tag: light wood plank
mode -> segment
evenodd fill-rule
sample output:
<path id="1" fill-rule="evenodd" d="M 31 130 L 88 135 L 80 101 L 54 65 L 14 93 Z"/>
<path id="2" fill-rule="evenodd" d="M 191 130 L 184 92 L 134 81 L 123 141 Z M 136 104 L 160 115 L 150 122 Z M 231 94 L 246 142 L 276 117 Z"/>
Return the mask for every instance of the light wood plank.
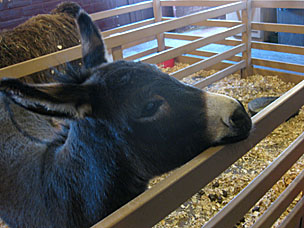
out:
<path id="1" fill-rule="evenodd" d="M 253 41 L 251 47 L 255 49 L 274 51 L 286 53 L 297 54 L 304 55 L 304 47 L 290 45 L 278 44 L 269 43 L 265 42 Z M 175 39 L 182 40 L 187 40 L 191 41 L 194 40 L 199 39 L 202 37 L 200 36 L 188 35 L 173 33 L 165 33 L 165 38 Z M 242 42 L 240 40 L 232 39 L 227 38 L 227 39 L 215 42 L 217 44 L 221 44 L 225 45 L 234 46 L 238 45 Z"/>
<path id="2" fill-rule="evenodd" d="M 279 61 L 273 61 L 261 59 L 255 58 L 252 59 L 252 64 L 262 66 L 273 68 L 275 68 L 284 70 L 293 71 L 297 72 L 304 73 L 304 65 L 297 64 L 293 64 Z"/>
<path id="3" fill-rule="evenodd" d="M 212 7 L 219 6 L 224 4 L 228 4 L 233 3 L 238 1 L 236 0 L 222 0 L 218 1 L 214 0 L 210 1 L 205 1 L 199 0 L 195 1 L 191 0 L 187 1 L 183 0 L 168 0 L 164 1 L 161 1 L 161 5 L 164 6 L 203 6 Z"/>
<path id="4" fill-rule="evenodd" d="M 222 70 L 217 72 L 212 75 L 207 77 L 200 81 L 193 84 L 194 86 L 199 88 L 203 88 L 207 86 L 228 76 L 234 73 L 239 70 L 240 70 L 246 66 L 246 64 L 244 60 L 242 60 L 242 61 L 236 64 L 234 64 Z"/>
<path id="5" fill-rule="evenodd" d="M 283 72 L 272 70 L 257 68 L 254 67 L 253 69 L 253 73 L 256 74 L 267 76 L 271 75 L 272 76 L 277 76 L 282 80 L 286 82 L 289 82 L 296 83 L 296 84 L 300 82 L 304 79 L 304 76 L 294 74 Z"/>
<path id="6" fill-rule="evenodd" d="M 257 49 L 273 51 L 287 53 L 295 54 L 299 54 L 304 55 L 304 47 L 288 45 L 279 44 L 275 44 L 263 42 L 253 41 L 252 44 L 252 48 Z"/>
<path id="7" fill-rule="evenodd" d="M 216 19 L 210 19 L 203 21 L 192 24 L 192 25 L 201 26 L 219 27 L 231 27 L 236 26 L 242 23 L 241 21 L 228 20 Z M 171 20 L 175 18 L 173 17 L 163 17 L 162 20 L 165 21 Z"/>
<path id="8" fill-rule="evenodd" d="M 119 15 L 136 11 L 145 9 L 152 8 L 153 6 L 152 1 L 145 1 L 147 2 L 142 2 L 134 4 L 124 6 L 109 10 L 107 10 L 91 14 L 90 15 L 93 21 L 99 20 L 101 19 Z"/>
<path id="9" fill-rule="evenodd" d="M 156 48 L 151 48 L 153 49 L 149 49 L 145 51 L 141 52 L 131 56 L 126 57 L 125 60 L 135 60 L 140 58 L 154 53 L 157 52 L 158 49 Z"/>
<path id="10" fill-rule="evenodd" d="M 292 0 L 288 1 L 284 0 L 270 0 L 266 1 L 262 0 L 253 0 L 253 7 L 258 8 L 299 8 L 303 9 L 304 8 L 304 4 L 303 0 Z"/>
<path id="11" fill-rule="evenodd" d="M 168 21 L 164 21 L 156 23 L 152 25 L 145 26 L 141 28 L 122 33 L 116 36 L 112 36 L 107 45 L 110 48 L 128 43 L 131 40 L 135 40 L 146 37 L 158 34 L 162 32 L 168 31 L 191 24 L 211 18 L 223 15 L 227 13 L 232 12 L 236 10 L 241 10 L 245 8 L 246 4 L 242 2 L 234 3 L 222 6 L 217 7 L 200 12 L 178 18 Z"/>
<path id="12" fill-rule="evenodd" d="M 288 186 L 284 191 L 270 206 L 256 222 L 250 227 L 252 228 L 256 228 L 271 227 L 272 225 L 286 209 L 292 202 L 296 197 L 304 188 L 304 171 L 302 171 Z M 304 145 L 303 139 L 304 140 L 303 136 L 304 132 L 296 141 L 302 140 L 302 142 L 298 142 L 302 145 Z M 285 170 L 285 165 L 284 168 Z M 266 179 L 265 182 L 267 181 Z"/>
<path id="13" fill-rule="evenodd" d="M 26 61 L 9 66 L 0 69 L 0 78 L 6 77 L 9 78 L 18 78 L 37 72 L 48 69 L 51 67 L 55 66 L 74 60 L 81 58 L 82 55 L 81 50 L 81 46 L 79 45 L 77 46 L 62 50 L 63 51 L 53 53 L 39 57 Z"/>
<path id="14" fill-rule="evenodd" d="M 198 62 L 202 60 L 203 59 L 191 56 L 180 56 L 175 59 L 176 63 L 177 62 L 185 63 L 190 65 Z M 231 66 L 233 64 L 225 62 L 224 62 L 220 62 L 216 64 L 211 66 L 212 67 L 208 67 L 204 70 L 222 70 L 226 68 Z"/>
<path id="15" fill-rule="evenodd" d="M 194 73 L 200 70 L 206 69 L 206 68 L 211 66 L 222 61 L 227 59 L 245 50 L 245 46 L 246 45 L 242 44 L 222 53 L 217 54 L 207 59 L 203 60 L 200 61 L 190 66 L 183 69 L 176 71 L 170 75 L 178 79 L 181 79 Z"/>
<path id="16" fill-rule="evenodd" d="M 179 47 L 172 48 L 156 54 L 150 57 L 149 57 L 142 59 L 143 62 L 152 63 L 159 63 L 169 59 L 174 58 L 181 55 L 202 47 L 214 42 L 219 41 L 239 33 L 245 31 L 245 26 L 243 25 L 238 25 L 225 31 L 203 38 L 193 41 L 190 43 L 183 45 Z"/>
<path id="17" fill-rule="evenodd" d="M 170 176 L 125 205 L 94 226 L 94 228 L 106 228 L 110 227 L 115 228 L 130 227 L 134 228 L 151 227 L 199 190 L 211 181 L 243 155 L 251 148 L 266 136 L 281 123 L 304 104 L 304 81 L 274 102 L 272 106 L 265 111 L 258 113 L 253 119 L 255 127 L 252 131 L 248 139 L 237 143 L 218 147 L 210 148 L 199 155 L 181 167 L 172 172 Z"/>
<path id="18" fill-rule="evenodd" d="M 304 34 L 304 25 L 288 24 L 267 23 L 263 22 L 252 22 L 252 29 L 255 30 L 259 30 L 277 32 L 284 32 L 291 33 Z M 304 5 L 304 2 L 303 3 Z"/>
<path id="19" fill-rule="evenodd" d="M 113 35 L 111 34 L 119 33 L 127 31 L 141 27 L 155 23 L 153 17 L 152 19 L 148 19 L 133 23 L 118 27 L 113 29 L 107 30 L 101 33 L 103 37 L 107 37 Z"/>
<path id="20" fill-rule="evenodd" d="M 149 36 L 151 37 L 147 37 L 131 42 L 126 44 L 122 46 L 122 49 L 126 49 L 137 45 L 151 41 L 156 39 L 156 36 Z"/>
<path id="21" fill-rule="evenodd" d="M 264 170 L 251 182 L 227 205 L 215 216 L 210 220 L 202 227 L 207 228 L 215 228 L 213 227 L 222 228 L 231 227 L 238 222 L 263 195 L 272 187 L 297 160 L 301 157 L 303 153 L 304 139 L 304 132 L 286 149 Z M 271 227 L 269 226 L 260 226 L 263 227 Z M 271 109 L 270 105 L 267 109 Z M 273 107 L 276 104 L 272 104 Z M 261 227 L 259 226 L 253 226 L 256 227 Z"/>

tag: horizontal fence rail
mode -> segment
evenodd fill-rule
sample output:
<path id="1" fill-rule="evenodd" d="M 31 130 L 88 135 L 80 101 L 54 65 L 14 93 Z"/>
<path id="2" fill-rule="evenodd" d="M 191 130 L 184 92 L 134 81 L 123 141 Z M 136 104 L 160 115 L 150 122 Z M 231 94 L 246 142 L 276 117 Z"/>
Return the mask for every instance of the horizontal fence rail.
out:
<path id="1" fill-rule="evenodd" d="M 119 15 L 136 11 L 145 9 L 152 8 L 153 6 L 153 2 L 151 1 L 147 1 L 145 2 L 137 3 L 124 6 L 113 9 L 100 12 L 91 14 L 90 17 L 91 15 L 92 20 L 94 20 L 94 21 L 110 17 Z"/>
<path id="2" fill-rule="evenodd" d="M 237 2 L 237 0 L 225 0 L 215 1 L 211 0 L 207 1 L 198 0 L 194 1 L 189 0 L 163 0 L 165 1 L 161 1 L 161 6 L 203 6 L 212 7 L 219 6 L 224 4 L 228 4 Z"/>
<path id="3" fill-rule="evenodd" d="M 294 0 L 290 1 L 282 0 L 252 0 L 252 7 L 255 8 L 304 8 L 304 4 L 302 0 Z M 167 0 L 165 1 L 161 1 L 161 5 L 164 6 L 205 6 L 212 7 L 224 4 L 236 2 L 236 0 L 224 1 L 226 0 L 220 1 L 215 1 L 211 0 L 207 1 L 195 0 L 188 0 L 190 1 L 184 0 Z"/>
<path id="4" fill-rule="evenodd" d="M 278 158 L 273 161 L 267 168 L 263 170 L 261 174 L 257 177 L 244 189 L 225 207 L 203 227 L 206 228 L 220 228 L 233 227 L 250 209 L 281 177 L 304 153 L 303 149 L 304 143 L 304 133 L 295 140 L 286 150 L 280 154 Z M 271 223 L 268 226 L 264 224 L 264 226 L 253 226 L 256 227 L 270 227 Z M 284 208 L 279 208 L 282 210 L 281 213 L 284 212 Z"/>
<path id="5" fill-rule="evenodd" d="M 245 31 L 245 25 L 238 25 L 225 31 L 206 37 L 201 38 L 194 41 L 188 44 L 186 44 L 182 46 L 170 49 L 154 55 L 155 56 L 145 58 L 141 60 L 141 61 L 149 63 L 159 63 L 166 60 L 188 53 L 188 52 L 202 47 L 207 45 L 224 39 L 227 37 L 229 37 Z"/>
<path id="6" fill-rule="evenodd" d="M 217 63 L 227 59 L 239 53 L 244 51 L 246 49 L 245 44 L 241 44 L 229 50 L 222 53 L 217 54 L 209 58 L 198 62 L 175 72 L 171 74 L 170 75 L 178 79 L 181 79 L 192 74 L 196 72 L 207 68 Z"/>
<path id="7" fill-rule="evenodd" d="M 119 46 L 128 43 L 130 39 L 134 39 L 134 37 L 142 37 L 154 35 L 164 32 L 168 31 L 188 25 L 194 23 L 205 20 L 239 10 L 245 9 L 247 3 L 243 2 L 238 2 L 229 4 L 220 6 L 200 12 L 185 16 L 178 18 L 172 20 L 159 22 L 151 25 L 145 26 L 139 29 L 135 29 L 118 35 L 117 36 L 113 36 L 111 40 L 109 40 L 107 45 L 109 48 Z"/>
<path id="8" fill-rule="evenodd" d="M 276 44 L 258 41 L 252 41 L 252 46 L 250 46 L 254 49 L 258 49 L 272 51 L 287 53 L 304 55 L 304 47 L 289 45 L 280 44 Z M 165 38 L 183 40 L 189 41 L 193 41 L 202 38 L 201 36 L 187 35 L 180 34 L 174 33 L 165 33 Z M 240 44 L 242 40 L 236 39 L 227 39 L 219 41 L 213 43 L 220 44 L 231 46 L 235 46 Z"/>
<path id="9" fill-rule="evenodd" d="M 292 202 L 297 195 L 304 189 L 304 169 L 287 187 L 283 192 L 270 206 L 264 213 L 255 223 L 251 228 L 255 228 L 270 227 L 279 217 L 286 209 Z M 293 142 L 292 147 L 297 147 L 294 149 L 299 150 L 299 145 L 303 147 L 304 139 L 303 132 L 302 135 L 298 137 L 298 139 L 297 140 Z M 303 155 L 303 150 L 302 153 Z"/>

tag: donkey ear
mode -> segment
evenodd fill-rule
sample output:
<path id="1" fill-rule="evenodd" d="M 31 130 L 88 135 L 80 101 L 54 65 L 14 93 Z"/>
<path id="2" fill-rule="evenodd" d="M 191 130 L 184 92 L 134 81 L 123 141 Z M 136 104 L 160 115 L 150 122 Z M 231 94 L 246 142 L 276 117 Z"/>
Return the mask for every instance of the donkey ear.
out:
<path id="1" fill-rule="evenodd" d="M 106 49 L 100 33 L 97 27 L 93 22 L 89 15 L 84 11 L 81 8 L 80 10 L 77 17 L 77 22 L 81 38 L 82 48 L 82 52 L 83 60 L 84 64 L 87 69 L 93 68 L 103 63 L 107 62 L 106 55 Z"/>
<path id="2" fill-rule="evenodd" d="M 82 118 L 91 114 L 92 108 L 89 97 L 90 97 L 89 92 L 91 89 L 89 85 L 67 84 L 54 83 L 48 84 L 27 84 L 23 83 L 16 79 L 4 79 L 0 81 L 0 92 L 4 93 L 8 97 L 17 104 L 23 107 L 28 110 L 41 114 L 56 117 L 60 117 L 73 119 L 78 118 Z"/>

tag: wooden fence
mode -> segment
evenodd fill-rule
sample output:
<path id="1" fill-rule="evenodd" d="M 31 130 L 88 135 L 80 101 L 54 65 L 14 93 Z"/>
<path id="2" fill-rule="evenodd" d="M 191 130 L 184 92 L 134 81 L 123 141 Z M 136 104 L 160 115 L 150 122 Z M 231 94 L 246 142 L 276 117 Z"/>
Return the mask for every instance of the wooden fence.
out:
<path id="1" fill-rule="evenodd" d="M 285 1 L 265 0 L 226 0 L 217 1 L 209 0 L 194 0 L 190 1 L 182 0 L 153 0 L 122 7 L 107 11 L 91 14 L 92 18 L 95 20 L 153 7 L 155 18 L 142 21 L 103 32 L 105 43 L 112 54 L 114 60 L 121 59 L 135 60 L 140 59 L 144 62 L 156 64 L 174 58 L 179 62 L 191 63 L 191 65 L 172 74 L 172 76 L 181 79 L 193 73 L 203 69 L 218 69 L 218 72 L 196 83 L 195 86 L 202 88 L 235 72 L 240 71 L 243 77 L 249 77 L 253 73 L 278 75 L 284 80 L 298 83 L 295 87 L 283 95 L 252 119 L 255 127 L 248 139 L 238 143 L 208 149 L 189 162 L 177 169 L 167 178 L 128 203 L 95 225 L 94 228 L 119 227 L 150 227 L 154 225 L 194 194 L 210 182 L 264 138 L 304 104 L 304 85 L 303 76 L 296 73 L 304 73 L 304 66 L 300 64 L 294 64 L 270 60 L 251 58 L 251 49 L 257 49 L 303 55 L 304 47 L 268 43 L 251 40 L 251 29 L 256 30 L 297 33 L 304 34 L 304 25 L 297 25 L 255 22 L 251 22 L 252 14 L 256 8 L 293 8 L 304 9 L 304 2 L 293 0 Z M 273 162 L 223 209 L 203 227 L 211 227 L 222 228 L 232 227 L 298 159 L 303 154 L 304 142 L 304 134 L 302 134 Z M 81 49 L 79 45 L 71 48 L 20 63 L 0 69 L 0 77 L 22 77 L 81 57 Z M 253 227 L 269 227 L 282 213 L 303 188 L 304 184 L 304 173 L 302 172 L 288 187 L 285 191 L 258 220 Z M 168 31 L 189 25 L 224 27 L 228 29 L 214 35 L 203 37 L 177 34 Z M 164 6 L 203 6 L 212 7 L 203 11 L 177 18 L 163 18 L 160 9 Z M 299 227 L 300 219 L 304 214 L 304 200 L 302 199 L 279 227 Z M 125 58 L 123 54 L 124 49 L 152 40 L 157 40 L 158 46 Z M 232 47 L 227 51 L 219 53 L 196 50 L 211 43 L 222 44 Z M 241 11 L 241 20 L 235 21 L 212 19 L 236 11 Z M 184 45 L 177 47 L 170 47 L 166 45 L 166 38 L 191 41 Z M 229 38 L 242 32 L 242 39 L 233 39 Z M 269 67 L 272 69 L 264 69 L 255 66 Z"/>

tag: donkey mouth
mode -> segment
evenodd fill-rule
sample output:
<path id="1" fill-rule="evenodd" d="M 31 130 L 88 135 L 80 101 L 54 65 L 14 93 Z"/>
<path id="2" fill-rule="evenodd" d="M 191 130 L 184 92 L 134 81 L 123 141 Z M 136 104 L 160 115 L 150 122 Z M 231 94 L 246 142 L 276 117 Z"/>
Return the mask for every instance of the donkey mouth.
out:
<path id="1" fill-rule="evenodd" d="M 231 136 L 227 136 L 221 139 L 217 144 L 217 145 L 221 145 L 226 144 L 234 143 L 247 139 L 250 134 L 250 132 L 246 132 L 248 133 L 244 133 L 239 135 Z"/>

